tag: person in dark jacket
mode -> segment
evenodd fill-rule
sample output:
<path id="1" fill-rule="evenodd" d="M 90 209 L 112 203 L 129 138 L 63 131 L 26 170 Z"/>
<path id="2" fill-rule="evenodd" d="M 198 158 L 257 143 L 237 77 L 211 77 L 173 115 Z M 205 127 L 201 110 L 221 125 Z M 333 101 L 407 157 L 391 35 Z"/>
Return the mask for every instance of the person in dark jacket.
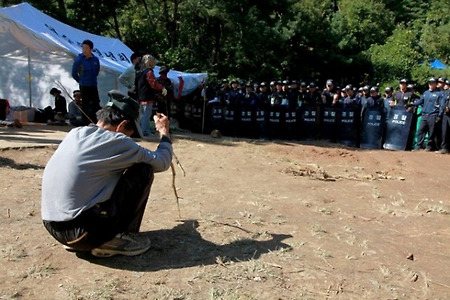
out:
<path id="1" fill-rule="evenodd" d="M 141 64 L 141 70 L 137 73 L 138 94 L 139 102 L 141 106 L 141 112 L 142 110 L 140 125 L 142 129 L 144 136 L 149 136 L 151 132 L 150 131 L 150 119 L 152 115 L 153 105 L 156 101 L 157 93 L 160 92 L 163 96 L 167 96 L 167 89 L 161 84 L 157 82 L 153 69 L 156 64 L 156 59 L 151 55 L 147 54 L 142 57 Z"/>
<path id="2" fill-rule="evenodd" d="M 55 107 L 53 110 L 54 114 L 63 120 L 64 120 L 67 114 L 67 105 L 65 97 L 61 96 L 61 91 L 56 88 L 51 88 L 50 93 L 55 99 Z"/>
<path id="3" fill-rule="evenodd" d="M 426 132 L 429 136 L 425 149 L 427 151 L 431 151 L 437 148 L 438 144 L 437 140 L 438 136 L 438 129 L 440 125 L 444 110 L 444 102 L 445 100 L 441 92 L 437 88 L 437 80 L 434 78 L 430 78 L 428 83 L 429 85 L 429 89 L 423 93 L 421 97 L 411 105 L 416 106 L 423 105 L 422 116 L 418 131 L 418 138 L 417 147 L 413 150 L 420 150 L 425 140 Z"/>
<path id="4" fill-rule="evenodd" d="M 82 52 L 75 60 L 72 67 L 72 76 L 79 84 L 79 88 L 83 96 L 82 108 L 87 116 L 83 115 L 84 124 L 96 123 L 96 113 L 100 108 L 100 100 L 97 85 L 97 79 L 100 69 L 100 61 L 93 53 L 94 46 L 92 41 L 88 40 L 84 40 L 82 43 Z"/>

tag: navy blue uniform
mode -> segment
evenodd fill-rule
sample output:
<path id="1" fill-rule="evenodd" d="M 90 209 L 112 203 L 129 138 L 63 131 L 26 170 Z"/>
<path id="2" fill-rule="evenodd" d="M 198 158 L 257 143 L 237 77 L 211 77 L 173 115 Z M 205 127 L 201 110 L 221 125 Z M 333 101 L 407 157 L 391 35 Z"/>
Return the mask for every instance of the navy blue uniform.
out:
<path id="1" fill-rule="evenodd" d="M 440 123 L 440 119 L 442 118 L 444 109 L 444 102 L 445 100 L 442 93 L 436 89 L 432 91 L 430 90 L 425 91 L 419 100 L 415 101 L 412 106 L 416 106 L 423 105 L 422 114 L 422 118 L 419 126 L 418 133 L 418 148 L 420 148 L 424 142 L 426 133 L 428 133 L 429 136 L 426 147 L 427 150 L 431 150 L 435 149 L 438 145 L 437 140 L 437 130 Z"/>

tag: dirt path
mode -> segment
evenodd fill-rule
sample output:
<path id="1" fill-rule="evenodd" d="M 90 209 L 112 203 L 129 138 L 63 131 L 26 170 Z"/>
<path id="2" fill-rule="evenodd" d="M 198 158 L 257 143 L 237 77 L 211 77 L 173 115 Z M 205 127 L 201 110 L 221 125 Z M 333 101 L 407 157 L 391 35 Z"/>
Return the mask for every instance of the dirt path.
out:
<path id="1" fill-rule="evenodd" d="M 152 239 L 153 249 L 140 257 L 103 259 L 68 253 L 45 232 L 40 219 L 40 188 L 43 168 L 67 129 L 45 127 L 37 130 L 26 129 L 19 131 L 0 129 L 0 141 L 5 149 L 0 151 L 1 199 L 0 227 L 2 231 L 0 249 L 1 273 L 0 299 L 322 299 L 326 298 L 349 299 L 444 299 L 450 295 L 450 197 L 448 192 L 450 155 L 351 149 L 332 144 L 309 144 L 293 142 L 263 142 L 223 138 L 219 139 L 193 134 L 175 134 L 174 148 L 187 174 L 184 178 L 179 170 L 176 178 L 182 219 L 180 221 L 171 184 L 171 171 L 156 175 L 142 228 Z M 157 141 L 144 141 L 143 145 L 154 148 Z"/>

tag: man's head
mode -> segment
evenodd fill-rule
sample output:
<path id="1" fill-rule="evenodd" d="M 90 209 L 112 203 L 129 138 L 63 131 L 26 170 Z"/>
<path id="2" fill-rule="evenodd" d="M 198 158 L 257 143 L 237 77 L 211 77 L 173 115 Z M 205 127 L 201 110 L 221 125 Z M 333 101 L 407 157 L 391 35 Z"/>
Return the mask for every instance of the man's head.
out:
<path id="1" fill-rule="evenodd" d="M 334 87 L 334 81 L 332 79 L 328 79 L 326 82 L 326 87 L 328 90 L 332 90 Z"/>
<path id="2" fill-rule="evenodd" d="M 130 57 L 130 59 L 133 65 L 136 65 L 140 60 L 141 59 L 141 55 L 140 55 L 137 53 L 132 53 Z"/>
<path id="3" fill-rule="evenodd" d="M 385 94 L 388 96 L 392 95 L 393 91 L 393 88 L 389 86 L 385 88 Z"/>
<path id="4" fill-rule="evenodd" d="M 268 86 L 266 82 L 261 82 L 260 87 L 261 92 L 263 92 L 263 93 L 267 91 Z"/>
<path id="5" fill-rule="evenodd" d="M 222 87 L 228 88 L 229 87 L 229 83 L 228 79 L 222 79 Z"/>
<path id="6" fill-rule="evenodd" d="M 253 84 L 252 86 L 251 82 L 247 82 L 245 85 L 245 90 L 248 92 L 253 91 Z"/>
<path id="7" fill-rule="evenodd" d="M 374 86 L 375 87 L 370 88 L 370 95 L 371 97 L 375 97 L 379 96 L 379 91 L 378 87 Z"/>
<path id="8" fill-rule="evenodd" d="M 402 78 L 399 82 L 399 86 L 400 90 L 405 91 L 406 91 L 408 82 L 408 80 L 403 78 L 403 80 Z"/>
<path id="9" fill-rule="evenodd" d="M 353 86 L 350 84 L 348 84 L 344 89 L 347 95 L 351 97 L 355 94 L 354 93 Z"/>
<path id="10" fill-rule="evenodd" d="M 80 90 L 74 90 L 73 93 L 73 97 L 77 102 L 81 102 L 82 95 Z"/>
<path id="11" fill-rule="evenodd" d="M 90 40 L 84 40 L 82 43 L 82 53 L 87 57 L 91 57 L 92 55 L 92 51 L 94 46 L 92 41 Z"/>
<path id="12" fill-rule="evenodd" d="M 142 69 L 151 68 L 153 68 L 156 64 L 156 60 L 152 55 L 148 54 L 147 54 L 142 57 Z"/>
<path id="13" fill-rule="evenodd" d="M 110 101 L 106 105 L 106 106 L 97 112 L 98 125 L 106 129 L 124 133 L 128 136 L 137 137 L 143 137 L 139 122 L 139 106 L 138 102 L 127 96 L 110 92 Z"/>
<path id="14" fill-rule="evenodd" d="M 446 78 L 442 77 L 441 76 L 438 80 L 437 85 L 438 88 L 442 90 L 444 89 Z"/>
<path id="15" fill-rule="evenodd" d="M 233 90 L 237 90 L 239 86 L 238 82 L 237 80 L 233 80 L 232 79 L 231 84 Z"/>
<path id="16" fill-rule="evenodd" d="M 370 87 L 367 85 L 364 86 L 362 91 L 364 96 L 369 96 L 370 94 Z"/>
<path id="17" fill-rule="evenodd" d="M 433 77 L 431 77 L 428 81 L 429 89 L 432 91 L 436 89 L 437 87 L 437 79 Z"/>
<path id="18" fill-rule="evenodd" d="M 166 74 L 170 71 L 169 67 L 164 65 L 165 66 L 161 66 L 159 72 L 160 75 L 168 75 Z"/>
<path id="19" fill-rule="evenodd" d="M 54 87 L 50 90 L 50 93 L 51 95 L 56 97 L 57 96 L 61 94 L 61 91 Z"/>

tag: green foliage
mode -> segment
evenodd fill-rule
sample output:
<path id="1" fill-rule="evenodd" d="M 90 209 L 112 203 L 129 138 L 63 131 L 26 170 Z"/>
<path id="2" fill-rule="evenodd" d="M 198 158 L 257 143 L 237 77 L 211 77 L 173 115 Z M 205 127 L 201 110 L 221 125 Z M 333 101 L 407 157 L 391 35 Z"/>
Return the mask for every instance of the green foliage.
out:
<path id="1" fill-rule="evenodd" d="M 374 80 L 378 82 L 394 82 L 403 77 L 411 78 L 411 73 L 412 68 L 418 65 L 421 59 L 421 56 L 417 49 L 417 32 L 414 31 L 403 26 L 398 26 L 393 32 L 392 36 L 387 39 L 385 44 L 381 45 L 373 45 L 365 54 L 372 63 L 374 71 Z"/>
<path id="2" fill-rule="evenodd" d="M 340 85 L 350 82 L 357 84 L 381 82 L 395 85 L 399 77 L 407 77 L 424 84 L 429 76 L 440 74 L 420 62 L 436 57 L 450 64 L 450 11 L 447 0 L 281 0 L 258 1 L 254 0 L 100 0 L 96 1 L 74 0 L 29 0 L 30 4 L 50 15 L 77 28 L 96 34 L 119 38 L 133 50 L 152 54 L 171 68 L 192 72 L 207 72 L 219 78 L 240 78 L 248 80 L 268 80 L 288 77 L 292 79 L 319 80 L 330 78 L 341 79 Z M 2 7 L 17 4 L 22 0 L 1 0 Z M 443 75 L 449 71 L 444 69 Z"/>
<path id="3" fill-rule="evenodd" d="M 420 39 L 420 43 L 425 55 L 431 58 L 437 57 L 448 63 L 450 62 L 450 9 L 449 2 L 444 0 L 432 0 L 430 4 L 430 8 L 427 12 L 426 17 L 426 21 L 423 27 Z"/>
<path id="4" fill-rule="evenodd" d="M 333 16 L 332 25 L 332 29 L 340 49 L 347 53 L 351 54 L 366 50 L 374 44 L 379 44 L 384 42 L 386 38 L 390 35 L 394 27 L 394 14 L 386 8 L 382 2 L 370 0 L 341 0 L 339 3 L 339 11 Z"/>

